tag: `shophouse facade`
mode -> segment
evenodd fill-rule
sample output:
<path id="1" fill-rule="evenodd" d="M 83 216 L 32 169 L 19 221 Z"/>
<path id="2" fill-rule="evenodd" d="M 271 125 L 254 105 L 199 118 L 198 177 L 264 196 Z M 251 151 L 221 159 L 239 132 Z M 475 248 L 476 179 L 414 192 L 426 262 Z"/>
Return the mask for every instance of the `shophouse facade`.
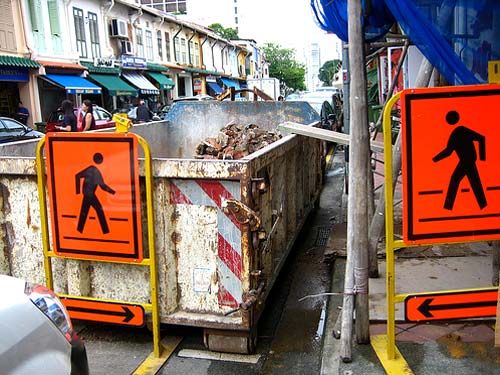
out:
<path id="1" fill-rule="evenodd" d="M 18 75 L 17 81 L 5 78 L 0 70 L 0 92 L 9 92 L 9 106 L 2 113 L 2 98 L 0 94 L 0 114 L 9 114 L 20 99 L 31 111 L 30 125 L 46 120 L 50 112 L 58 108 L 63 99 L 70 99 L 78 107 L 85 98 L 111 111 L 136 104 L 139 98 L 144 98 L 153 109 L 160 103 L 168 103 L 179 97 L 200 94 L 216 95 L 228 87 L 245 87 L 245 80 L 248 74 L 248 56 L 255 56 L 255 50 L 250 52 L 244 44 L 224 39 L 208 28 L 179 19 L 173 15 L 132 1 L 122 0 L 109 1 L 101 0 L 0 0 L 0 5 L 12 15 L 12 24 L 2 27 L 12 35 L 9 44 L 0 45 L 0 69 L 15 60 L 20 64 L 10 75 Z"/>

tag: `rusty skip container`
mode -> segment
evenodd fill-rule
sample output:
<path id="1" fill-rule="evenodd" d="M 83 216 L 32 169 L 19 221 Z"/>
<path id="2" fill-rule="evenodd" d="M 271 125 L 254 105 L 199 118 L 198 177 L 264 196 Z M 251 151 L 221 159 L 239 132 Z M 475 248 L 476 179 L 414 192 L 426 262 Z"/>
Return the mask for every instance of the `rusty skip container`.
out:
<path id="1" fill-rule="evenodd" d="M 206 138 L 216 136 L 219 130 L 228 123 L 255 124 L 264 129 L 275 130 L 280 122 L 290 121 L 314 125 L 320 118 L 306 102 L 211 102 L 179 102 L 174 105 L 165 122 L 134 126 L 131 131 L 140 135 L 149 143 L 153 160 L 153 189 L 160 314 L 161 323 L 205 327 L 205 342 L 210 349 L 232 352 L 251 352 L 254 348 L 257 323 L 264 307 L 264 303 L 308 215 L 318 200 L 322 184 L 321 161 L 321 141 L 311 138 L 289 135 L 239 160 L 207 160 L 193 158 L 197 144 Z M 43 257 L 40 232 L 40 216 L 37 195 L 34 143 L 29 142 L 22 145 L 1 147 L 0 169 L 2 248 L 0 255 L 0 272 L 43 283 Z M 53 259 L 54 288 L 61 293 L 107 299 L 149 302 L 148 272 L 132 265 L 61 259 Z M 145 170 L 140 162 L 141 175 Z"/>

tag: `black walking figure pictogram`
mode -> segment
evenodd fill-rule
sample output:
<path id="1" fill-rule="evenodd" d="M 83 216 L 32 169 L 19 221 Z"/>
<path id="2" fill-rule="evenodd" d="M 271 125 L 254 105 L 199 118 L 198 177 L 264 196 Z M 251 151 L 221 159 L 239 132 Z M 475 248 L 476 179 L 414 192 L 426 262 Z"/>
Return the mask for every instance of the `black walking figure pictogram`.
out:
<path id="1" fill-rule="evenodd" d="M 115 191 L 105 184 L 101 173 L 97 167 L 92 165 L 88 167 L 76 174 L 76 194 L 80 194 L 80 180 L 83 179 L 83 198 L 79 216 L 77 230 L 82 233 L 86 222 L 90 207 L 93 207 L 96 212 L 103 233 L 105 234 L 109 233 L 109 230 L 101 203 L 95 193 L 98 186 L 103 190 L 111 194 L 115 194 Z M 96 164 L 101 164 L 103 161 L 103 157 L 101 153 L 95 153 L 93 159 Z"/>
<path id="2" fill-rule="evenodd" d="M 455 152 L 459 160 L 457 165 L 451 176 L 444 204 L 444 208 L 452 211 L 460 183 L 466 175 L 481 210 L 488 205 L 477 168 L 476 164 L 477 156 L 474 141 L 478 142 L 479 148 L 479 157 L 483 162 L 486 158 L 485 140 L 484 136 L 464 126 L 459 126 L 452 131 L 448 141 L 446 148 L 437 154 L 432 160 L 437 162 L 449 156 Z M 446 122 L 450 125 L 454 125 L 458 123 L 460 119 L 459 113 L 455 111 L 449 111 L 446 116 Z"/>

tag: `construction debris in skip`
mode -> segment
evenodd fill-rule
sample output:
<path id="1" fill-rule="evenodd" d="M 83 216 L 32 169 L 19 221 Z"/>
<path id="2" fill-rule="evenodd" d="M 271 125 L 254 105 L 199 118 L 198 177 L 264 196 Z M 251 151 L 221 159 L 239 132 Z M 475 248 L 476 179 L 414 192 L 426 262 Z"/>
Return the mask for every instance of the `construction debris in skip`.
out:
<path id="1" fill-rule="evenodd" d="M 240 159 L 280 139 L 281 135 L 277 132 L 269 131 L 259 128 L 258 125 L 252 124 L 245 125 L 230 123 L 221 129 L 215 138 L 208 137 L 197 146 L 195 158 L 206 159 L 216 159 L 233 160 Z"/>

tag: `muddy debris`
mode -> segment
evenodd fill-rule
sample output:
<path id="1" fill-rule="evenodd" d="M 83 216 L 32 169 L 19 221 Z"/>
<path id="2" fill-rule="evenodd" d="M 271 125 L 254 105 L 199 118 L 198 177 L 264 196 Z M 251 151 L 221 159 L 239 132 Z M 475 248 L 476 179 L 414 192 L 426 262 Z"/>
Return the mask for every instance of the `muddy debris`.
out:
<path id="1" fill-rule="evenodd" d="M 278 140 L 282 137 L 279 133 L 262 129 L 257 124 L 250 124 L 246 125 L 231 123 L 221 129 L 216 136 L 207 138 L 200 143 L 196 148 L 194 157 L 200 159 L 211 159 L 234 160 L 240 159 Z"/>

